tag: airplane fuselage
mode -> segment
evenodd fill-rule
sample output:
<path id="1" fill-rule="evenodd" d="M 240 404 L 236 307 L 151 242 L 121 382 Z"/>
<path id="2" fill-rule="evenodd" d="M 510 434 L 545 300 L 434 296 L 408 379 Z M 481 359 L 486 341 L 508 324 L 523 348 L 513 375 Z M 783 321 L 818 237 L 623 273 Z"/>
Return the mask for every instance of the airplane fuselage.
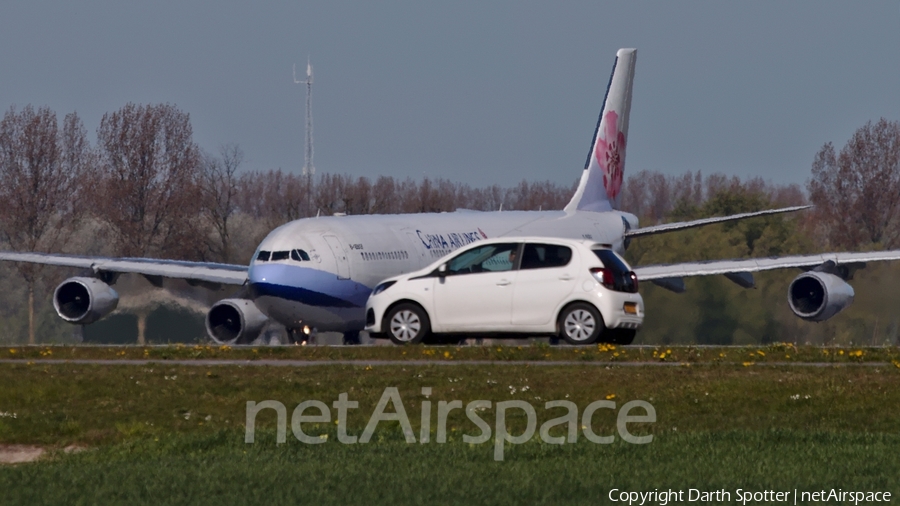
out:
<path id="1" fill-rule="evenodd" d="M 605 212 L 521 211 L 490 212 L 459 211 L 450 213 L 428 213 L 412 215 L 374 215 L 318 217 L 293 221 L 275 229 L 260 244 L 249 267 L 250 292 L 255 303 L 268 317 L 290 328 L 310 327 L 323 331 L 351 332 L 361 330 L 365 323 L 364 306 L 370 291 L 383 279 L 425 267 L 458 248 L 485 238 L 522 235 L 588 239 L 607 244 L 622 252 L 625 229 L 637 227 L 637 219 L 632 214 L 617 211 Z"/>

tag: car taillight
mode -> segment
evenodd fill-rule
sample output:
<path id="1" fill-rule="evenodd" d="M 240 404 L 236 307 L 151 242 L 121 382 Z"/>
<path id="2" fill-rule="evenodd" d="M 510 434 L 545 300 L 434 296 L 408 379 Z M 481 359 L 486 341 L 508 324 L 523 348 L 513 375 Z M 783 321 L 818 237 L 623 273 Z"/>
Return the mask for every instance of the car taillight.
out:
<path id="1" fill-rule="evenodd" d="M 638 279 L 635 273 L 633 271 L 629 273 L 629 275 L 633 282 L 633 293 L 637 293 L 638 291 Z"/>
<path id="2" fill-rule="evenodd" d="M 605 287 L 609 289 L 614 289 L 614 277 L 613 273 L 610 269 L 602 268 L 591 268 L 590 271 L 594 278 L 599 282 Z"/>

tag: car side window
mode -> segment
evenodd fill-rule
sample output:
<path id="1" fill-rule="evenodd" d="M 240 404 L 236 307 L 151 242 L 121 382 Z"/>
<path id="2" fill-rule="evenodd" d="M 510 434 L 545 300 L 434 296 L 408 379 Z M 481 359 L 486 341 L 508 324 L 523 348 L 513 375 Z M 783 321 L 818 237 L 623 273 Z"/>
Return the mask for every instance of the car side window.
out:
<path id="1" fill-rule="evenodd" d="M 527 243 L 524 248 L 521 265 L 520 269 L 532 269 L 561 267 L 566 265 L 571 261 L 572 255 L 572 250 L 566 246 L 549 244 Z"/>
<path id="2" fill-rule="evenodd" d="M 456 275 L 483 272 L 496 272 L 513 270 L 515 266 L 515 256 L 518 250 L 519 243 L 502 243 L 487 245 L 475 248 L 462 253 L 451 259 L 447 264 L 447 274 Z"/>

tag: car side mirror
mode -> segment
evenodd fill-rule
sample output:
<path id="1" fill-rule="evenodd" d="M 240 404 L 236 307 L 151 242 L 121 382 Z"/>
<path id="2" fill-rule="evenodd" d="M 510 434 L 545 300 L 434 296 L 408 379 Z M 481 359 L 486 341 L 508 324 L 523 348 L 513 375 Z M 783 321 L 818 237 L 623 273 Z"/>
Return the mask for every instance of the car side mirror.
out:
<path id="1" fill-rule="evenodd" d="M 439 277 L 445 277 L 447 274 L 447 264 L 445 263 L 439 266 L 437 270 L 437 273 Z"/>

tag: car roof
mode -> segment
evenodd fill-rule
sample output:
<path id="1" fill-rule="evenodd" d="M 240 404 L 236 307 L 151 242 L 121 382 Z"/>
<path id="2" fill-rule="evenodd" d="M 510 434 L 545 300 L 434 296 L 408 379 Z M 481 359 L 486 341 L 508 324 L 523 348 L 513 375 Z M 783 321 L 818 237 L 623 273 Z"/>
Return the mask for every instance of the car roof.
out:
<path id="1" fill-rule="evenodd" d="M 590 239 L 580 239 L 564 238 L 541 236 L 501 236 L 478 241 L 467 246 L 473 246 L 476 244 L 482 244 L 516 242 L 552 243 L 577 245 L 576 244 L 584 245 L 593 249 L 601 248 L 606 249 L 611 249 L 611 245 L 600 243 Z"/>

